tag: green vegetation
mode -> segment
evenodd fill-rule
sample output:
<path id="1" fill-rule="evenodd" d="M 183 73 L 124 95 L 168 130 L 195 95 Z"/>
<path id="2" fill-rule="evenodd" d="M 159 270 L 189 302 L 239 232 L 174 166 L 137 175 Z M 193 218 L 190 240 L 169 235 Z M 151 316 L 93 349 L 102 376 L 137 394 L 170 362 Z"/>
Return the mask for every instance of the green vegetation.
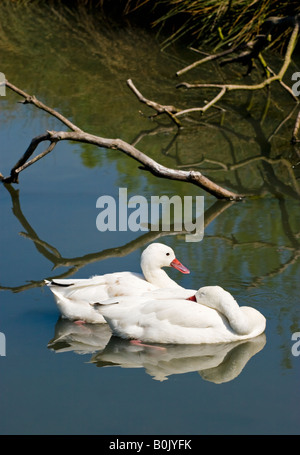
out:
<path id="1" fill-rule="evenodd" d="M 155 26 L 167 26 L 169 22 L 173 25 L 174 30 L 165 42 L 165 45 L 183 37 L 193 41 L 211 44 L 217 48 L 224 45 L 235 45 L 247 41 L 260 32 L 263 24 L 266 19 L 271 16 L 283 16 L 294 15 L 300 13 L 300 6 L 298 1 L 250 0 L 223 1 L 207 0 L 161 0 L 156 2 L 152 0 L 146 0 L 156 8 L 161 4 L 167 8 L 167 12 L 153 22 Z M 290 30 L 278 30 L 276 38 L 271 44 L 281 46 L 285 42 L 285 38 L 289 36 Z M 131 1 L 132 4 L 142 2 Z"/>
<path id="2" fill-rule="evenodd" d="M 179 39 L 184 40 L 193 45 L 204 44 L 210 45 L 215 50 L 221 47 L 236 45 L 249 40 L 262 31 L 264 22 L 268 17 L 275 16 L 282 17 L 300 15 L 300 5 L 298 0 L 275 1 L 271 0 L 227 0 L 220 1 L 212 0 L 72 0 L 51 0 L 47 3 L 54 5 L 63 4 L 71 9 L 82 7 L 93 9 L 95 14 L 104 12 L 111 18 L 132 22 L 136 24 L 151 27 L 163 36 L 163 46 L 165 47 Z M 290 34 L 290 29 L 278 27 L 275 31 L 269 46 L 282 51 Z M 15 4 L 46 3 L 41 0 L 9 0 L 9 3 Z"/>

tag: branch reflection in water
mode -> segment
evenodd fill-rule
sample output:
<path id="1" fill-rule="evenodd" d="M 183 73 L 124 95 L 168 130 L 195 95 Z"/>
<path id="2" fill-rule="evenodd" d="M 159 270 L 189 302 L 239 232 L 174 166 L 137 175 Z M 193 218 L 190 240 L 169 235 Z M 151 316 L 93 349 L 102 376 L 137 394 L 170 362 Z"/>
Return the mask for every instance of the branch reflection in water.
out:
<path id="1" fill-rule="evenodd" d="M 41 239 L 32 227 L 22 211 L 19 196 L 21 191 L 16 189 L 11 185 L 6 183 L 5 187 L 11 196 L 13 213 L 26 232 L 20 232 L 20 234 L 28 239 L 32 240 L 38 252 L 53 264 L 52 271 L 59 267 L 65 267 L 69 269 L 60 274 L 43 277 L 42 279 L 33 279 L 28 283 L 11 287 L 0 284 L 0 290 L 10 290 L 14 292 L 20 292 L 34 288 L 45 286 L 45 279 L 49 280 L 61 278 L 66 278 L 73 275 L 79 270 L 88 264 L 117 257 L 124 257 L 137 250 L 144 247 L 148 244 L 166 236 L 175 235 L 179 236 L 185 233 L 185 231 L 181 232 L 159 232 L 149 232 L 133 240 L 122 246 L 86 254 L 82 256 L 67 258 L 62 256 L 56 247 Z M 248 288 L 255 287 L 265 279 L 279 275 L 283 272 L 290 266 L 297 262 L 300 256 L 300 249 L 299 234 L 294 232 L 291 221 L 289 219 L 289 213 L 284 199 L 279 199 L 278 202 L 282 230 L 288 240 L 287 245 L 280 245 L 280 250 L 285 250 L 290 253 L 289 257 L 274 269 L 269 271 L 262 275 L 254 276 Z M 222 242 L 231 244 L 233 248 L 243 247 L 252 245 L 253 248 L 263 247 L 272 250 L 278 250 L 278 245 L 268 241 L 253 240 L 249 242 L 242 241 L 238 241 L 233 234 L 231 236 L 219 235 L 205 235 L 205 239 L 220 239 Z M 236 203 L 232 201 L 216 201 L 204 212 L 204 230 L 215 220 Z"/>
<path id="2" fill-rule="evenodd" d="M 20 232 L 21 235 L 33 241 L 37 251 L 53 264 L 53 270 L 59 267 L 70 267 L 68 270 L 58 275 L 48 276 L 39 280 L 33 280 L 28 284 L 21 285 L 12 287 L 0 286 L 0 289 L 10 289 L 15 292 L 20 292 L 28 289 L 45 285 L 44 279 L 51 281 L 52 279 L 65 278 L 72 275 L 86 265 L 91 263 L 105 260 L 116 257 L 124 257 L 138 249 L 144 247 L 149 243 L 153 242 L 163 237 L 171 235 L 179 235 L 187 234 L 185 230 L 181 232 L 173 231 L 173 226 L 170 224 L 170 231 L 151 231 L 122 246 L 111 248 L 101 251 L 84 255 L 79 257 L 67 258 L 63 257 L 57 249 L 52 245 L 45 241 L 40 239 L 38 235 L 27 220 L 22 211 L 19 198 L 19 190 L 15 190 L 13 186 L 5 184 L 5 187 L 8 191 L 12 199 L 12 211 L 26 232 Z M 234 201 L 216 201 L 213 205 L 206 210 L 204 214 L 204 229 L 215 219 L 227 209 L 233 205 Z"/>

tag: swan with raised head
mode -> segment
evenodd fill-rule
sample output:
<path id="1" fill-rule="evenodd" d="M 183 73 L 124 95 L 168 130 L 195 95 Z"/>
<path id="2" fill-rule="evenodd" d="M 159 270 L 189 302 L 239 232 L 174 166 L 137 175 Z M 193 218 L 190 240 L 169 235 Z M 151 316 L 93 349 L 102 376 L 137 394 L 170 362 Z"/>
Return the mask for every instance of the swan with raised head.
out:
<path id="1" fill-rule="evenodd" d="M 127 339 L 137 340 L 142 343 L 185 344 L 220 343 L 249 339 L 257 336 L 264 332 L 266 324 L 265 318 L 260 312 L 253 308 L 245 306 L 240 307 L 232 295 L 219 286 L 208 286 L 200 288 L 192 297 L 187 299 L 181 298 L 176 298 L 176 291 L 173 298 L 151 299 L 143 297 L 134 299 L 126 297 L 93 305 L 94 309 L 102 314 L 108 323 L 114 335 Z"/>
<path id="2" fill-rule="evenodd" d="M 148 292 L 157 290 L 158 288 L 184 289 L 169 277 L 162 267 L 173 267 L 183 273 L 189 273 L 189 270 L 178 261 L 172 248 L 160 243 L 152 243 L 142 252 L 140 264 L 143 275 L 130 272 L 116 272 L 92 277 L 88 279 L 55 279 L 51 281 L 44 280 L 54 295 L 58 307 L 63 317 L 72 320 L 78 320 L 90 323 L 100 323 L 105 322 L 103 316 L 95 311 L 90 304 L 103 301 L 116 296 L 132 296 L 134 298 Z"/>

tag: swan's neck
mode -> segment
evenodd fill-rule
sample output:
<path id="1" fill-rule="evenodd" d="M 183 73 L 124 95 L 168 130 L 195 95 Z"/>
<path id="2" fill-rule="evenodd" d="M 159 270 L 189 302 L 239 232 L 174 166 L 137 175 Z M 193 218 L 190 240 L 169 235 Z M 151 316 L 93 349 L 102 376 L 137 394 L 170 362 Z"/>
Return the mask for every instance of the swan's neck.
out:
<path id="1" fill-rule="evenodd" d="M 226 316 L 231 327 L 237 334 L 242 335 L 249 333 L 251 329 L 247 315 L 242 310 L 232 296 L 227 299 L 222 299 L 219 306 L 219 310 L 222 314 Z"/>
<path id="2" fill-rule="evenodd" d="M 182 287 L 178 285 L 175 281 L 170 278 L 165 271 L 160 268 L 154 268 L 150 267 L 146 262 L 145 264 L 142 260 L 141 266 L 143 274 L 146 280 L 150 283 L 160 288 L 182 288 Z"/>

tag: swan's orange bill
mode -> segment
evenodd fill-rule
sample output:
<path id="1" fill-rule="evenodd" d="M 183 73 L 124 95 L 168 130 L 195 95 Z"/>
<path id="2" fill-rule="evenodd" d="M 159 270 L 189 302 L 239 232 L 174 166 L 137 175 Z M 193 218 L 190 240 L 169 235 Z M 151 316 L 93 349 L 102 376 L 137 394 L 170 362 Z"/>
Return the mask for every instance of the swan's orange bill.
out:
<path id="1" fill-rule="evenodd" d="M 194 296 L 192 296 L 186 299 L 187 300 L 188 300 L 192 301 L 197 302 L 195 294 Z"/>
<path id="2" fill-rule="evenodd" d="M 189 269 L 188 269 L 175 258 L 170 264 L 170 266 L 174 267 L 176 269 L 185 274 L 189 274 L 190 273 Z"/>

